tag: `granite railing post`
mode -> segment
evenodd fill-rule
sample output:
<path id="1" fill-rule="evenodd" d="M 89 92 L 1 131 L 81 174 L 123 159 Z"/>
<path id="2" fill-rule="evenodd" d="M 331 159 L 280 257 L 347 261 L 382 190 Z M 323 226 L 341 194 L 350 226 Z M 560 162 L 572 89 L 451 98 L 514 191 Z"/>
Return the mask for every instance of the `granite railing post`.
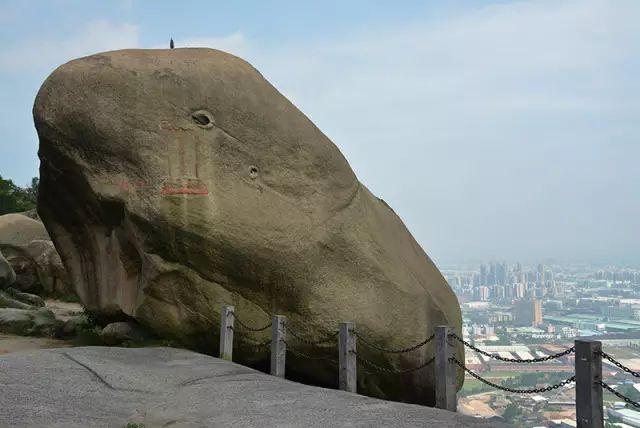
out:
<path id="1" fill-rule="evenodd" d="M 226 360 L 232 361 L 234 326 L 234 307 L 226 305 L 222 307 L 221 317 L 220 336 L 219 358 Z"/>
<path id="2" fill-rule="evenodd" d="M 286 356 L 286 323 L 287 319 L 285 316 L 277 315 L 272 316 L 272 321 L 271 348 L 270 346 L 271 354 L 271 362 L 270 371 L 271 375 L 285 378 Z"/>
<path id="3" fill-rule="evenodd" d="M 454 330 L 448 326 L 437 326 L 435 333 L 435 387 L 436 407 L 455 412 L 457 408 L 456 387 L 456 366 L 450 359 L 455 357 L 455 348 L 452 342 L 453 339 L 449 336 Z"/>
<path id="4" fill-rule="evenodd" d="M 341 322 L 339 329 L 339 387 L 342 390 L 357 393 L 357 363 L 356 346 L 355 323 L 351 322 Z"/>
<path id="5" fill-rule="evenodd" d="M 602 379 L 602 367 L 601 342 L 589 340 L 575 340 L 575 365 L 576 387 L 576 419 L 578 428 L 603 428 L 603 394 L 602 387 L 600 383 Z"/>

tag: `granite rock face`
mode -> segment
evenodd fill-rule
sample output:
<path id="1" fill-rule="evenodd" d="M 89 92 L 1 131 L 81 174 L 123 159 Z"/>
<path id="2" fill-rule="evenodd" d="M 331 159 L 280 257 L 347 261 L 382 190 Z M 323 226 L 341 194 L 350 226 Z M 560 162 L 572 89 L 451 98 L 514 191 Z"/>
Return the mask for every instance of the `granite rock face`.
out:
<path id="1" fill-rule="evenodd" d="M 269 428 L 295 427 L 316 428 L 370 427 L 383 428 L 436 427 L 443 428 L 509 428 L 500 422 L 481 420 L 442 410 L 421 406 L 383 401 L 345 392 L 303 385 L 260 373 L 247 367 L 188 351 L 168 348 L 109 348 L 91 347 L 33 351 L 0 356 L 0 366 L 3 374 L 0 378 L 0 426 L 69 428 L 82 427 L 123 427 L 135 424 L 146 427 Z"/>
<path id="2" fill-rule="evenodd" d="M 15 282 L 16 278 L 15 272 L 10 264 L 0 250 L 0 289 L 6 288 L 10 286 Z"/>
<path id="3" fill-rule="evenodd" d="M 34 120 L 39 135 L 41 163 L 38 212 L 52 237 L 80 299 L 89 310 L 115 321 L 132 318 L 159 336 L 178 340 L 191 348 L 215 350 L 218 346 L 219 314 L 222 304 L 234 305 L 239 316 L 252 325 L 264 325 L 274 313 L 288 316 L 290 328 L 313 341 L 331 334 L 341 321 L 355 321 L 359 332 L 382 347 L 406 347 L 431 335 L 436 325 L 445 324 L 461 330 L 461 312 L 456 297 L 441 274 L 392 209 L 361 184 L 336 146 L 304 115 L 245 61 L 223 52 L 207 49 L 173 49 L 169 50 L 124 50 L 99 54 L 69 62 L 52 73 L 40 89 L 34 107 Z M 433 367 L 402 376 L 370 375 L 359 378 L 362 393 L 390 399 L 424 403 L 433 403 Z M 291 355 L 287 371 L 293 377 L 324 385 L 335 384 L 335 362 L 308 362 Z M 267 339 L 269 332 L 251 335 L 240 330 L 234 355 L 240 363 L 257 365 L 268 363 L 268 350 L 249 345 Z M 407 368 L 419 365 L 434 354 L 431 344 L 407 355 L 384 355 L 361 349 L 361 355 L 386 367 Z M 336 343 L 313 347 L 297 342 L 298 350 L 335 359 Z"/>

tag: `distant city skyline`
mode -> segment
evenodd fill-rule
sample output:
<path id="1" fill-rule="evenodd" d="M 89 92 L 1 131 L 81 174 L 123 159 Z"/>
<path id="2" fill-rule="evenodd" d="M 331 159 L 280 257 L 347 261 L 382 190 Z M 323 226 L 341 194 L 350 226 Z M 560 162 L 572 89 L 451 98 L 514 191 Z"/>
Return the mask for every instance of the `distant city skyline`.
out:
<path id="1" fill-rule="evenodd" d="M 458 262 L 504 258 L 532 262 L 640 263 L 640 167 L 640 128 L 637 124 L 640 108 L 640 2 L 632 0 L 607 1 L 595 0 L 512 0 L 406 1 L 401 6 L 363 1 L 296 2 L 292 0 L 217 4 L 214 13 L 209 2 L 192 1 L 189 6 L 140 0 L 42 2 L 6 0 L 0 16 L 0 130 L 0 174 L 24 186 L 38 173 L 37 140 L 31 117 L 32 102 L 40 85 L 55 67 L 74 58 L 106 50 L 126 48 L 166 48 L 172 36 L 177 49 L 188 46 L 211 47 L 237 54 L 250 62 L 337 144 L 363 183 L 394 209 L 438 267 Z"/>

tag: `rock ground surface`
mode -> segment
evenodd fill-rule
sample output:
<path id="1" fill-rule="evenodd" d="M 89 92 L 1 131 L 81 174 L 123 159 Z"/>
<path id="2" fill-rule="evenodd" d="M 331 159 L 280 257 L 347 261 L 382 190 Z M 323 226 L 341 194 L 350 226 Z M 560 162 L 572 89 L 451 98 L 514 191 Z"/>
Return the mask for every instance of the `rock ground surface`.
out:
<path id="1" fill-rule="evenodd" d="M 233 363 L 188 351 L 169 348 L 120 348 L 87 347 L 23 352 L 0 356 L 0 426 L 95 427 L 123 427 L 129 424 L 143 424 L 145 428 L 160 427 L 240 427 L 244 428 L 295 427 L 369 427 L 508 428 L 505 424 L 479 420 L 458 414 L 421 406 L 383 401 L 354 394 L 304 385 L 276 378 Z"/>
<path id="2" fill-rule="evenodd" d="M 83 308 L 80 304 L 72 302 L 66 302 L 54 299 L 47 299 L 45 302 L 46 308 L 52 312 L 53 312 L 56 318 L 62 321 L 67 321 L 79 315 L 83 312 Z"/>
<path id="3" fill-rule="evenodd" d="M 69 342 L 62 340 L 53 339 L 44 337 L 27 337 L 5 334 L 0 334 L 0 354 L 7 354 L 17 352 L 38 350 L 40 349 L 61 348 L 71 346 Z"/>

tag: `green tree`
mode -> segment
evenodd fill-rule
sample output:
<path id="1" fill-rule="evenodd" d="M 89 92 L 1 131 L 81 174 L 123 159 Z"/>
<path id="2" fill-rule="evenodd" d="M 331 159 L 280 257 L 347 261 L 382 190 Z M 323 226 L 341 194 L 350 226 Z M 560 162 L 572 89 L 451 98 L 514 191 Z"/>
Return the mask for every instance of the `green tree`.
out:
<path id="1" fill-rule="evenodd" d="M 33 209 L 36 207 L 36 199 L 39 182 L 39 178 L 33 178 L 30 186 L 26 188 L 22 188 L 14 184 L 12 180 L 4 178 L 0 175 L 0 215 L 16 212 L 21 212 Z"/>
<path id="2" fill-rule="evenodd" d="M 521 410 L 518 405 L 514 404 L 515 403 L 510 403 L 505 409 L 505 410 L 502 416 L 507 422 L 513 423 L 516 419 L 522 413 Z"/>
<path id="3" fill-rule="evenodd" d="M 629 384 L 625 385 L 622 385 L 617 388 L 618 392 L 634 401 L 638 402 L 640 399 L 640 392 L 633 387 L 633 385 L 627 385 Z"/>

